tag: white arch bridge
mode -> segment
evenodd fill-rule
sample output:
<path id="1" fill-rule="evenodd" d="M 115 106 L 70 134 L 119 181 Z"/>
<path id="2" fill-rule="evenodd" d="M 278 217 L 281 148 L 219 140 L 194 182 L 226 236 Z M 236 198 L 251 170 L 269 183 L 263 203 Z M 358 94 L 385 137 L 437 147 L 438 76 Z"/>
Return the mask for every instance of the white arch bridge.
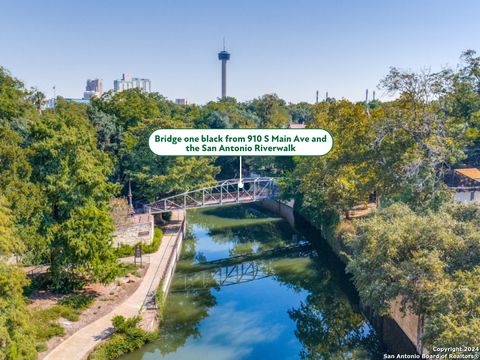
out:
<path id="1" fill-rule="evenodd" d="M 279 194 L 278 178 L 272 177 L 253 177 L 242 179 L 243 187 L 238 186 L 240 179 L 232 179 L 221 181 L 214 185 L 193 190 L 189 190 L 179 194 L 161 199 L 146 205 L 145 208 L 148 213 L 155 214 L 172 211 L 173 210 L 209 207 L 240 203 L 248 203 L 270 199 L 276 199 Z"/>

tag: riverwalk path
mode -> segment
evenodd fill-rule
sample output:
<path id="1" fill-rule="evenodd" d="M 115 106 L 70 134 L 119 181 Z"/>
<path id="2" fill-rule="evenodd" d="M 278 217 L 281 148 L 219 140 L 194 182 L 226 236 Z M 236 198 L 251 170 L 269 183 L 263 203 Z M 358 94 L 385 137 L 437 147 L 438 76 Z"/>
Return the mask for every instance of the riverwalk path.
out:
<path id="1" fill-rule="evenodd" d="M 171 224 L 165 231 L 158 251 L 150 255 L 150 263 L 142 281 L 136 291 L 116 308 L 109 313 L 80 329 L 62 342 L 47 355 L 43 360 L 83 360 L 87 358 L 89 353 L 103 340 L 112 333 L 112 318 L 119 315 L 129 318 L 138 315 L 143 308 L 143 306 L 149 299 L 162 280 L 169 280 L 161 278 L 171 274 L 167 269 L 172 265 L 171 260 L 172 256 L 177 250 L 177 238 L 182 230 L 185 215 L 184 211 L 172 211 Z"/>

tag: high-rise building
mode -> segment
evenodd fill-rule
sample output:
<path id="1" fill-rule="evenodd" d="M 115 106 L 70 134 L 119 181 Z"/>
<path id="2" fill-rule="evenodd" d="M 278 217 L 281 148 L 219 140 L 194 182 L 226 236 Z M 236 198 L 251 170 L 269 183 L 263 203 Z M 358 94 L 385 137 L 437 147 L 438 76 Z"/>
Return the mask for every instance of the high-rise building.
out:
<path id="1" fill-rule="evenodd" d="M 128 74 L 124 73 L 121 79 L 114 80 L 114 91 L 117 92 L 123 91 L 129 89 L 138 88 L 147 93 L 151 92 L 151 82 L 149 79 L 137 78 L 132 77 Z"/>
<path id="2" fill-rule="evenodd" d="M 222 70 L 221 75 L 222 73 L 221 93 L 221 97 L 224 98 L 226 97 L 226 89 L 227 83 L 226 85 L 227 78 L 226 80 L 227 75 L 227 71 L 226 66 L 227 61 L 230 60 L 230 53 L 228 53 L 225 49 L 225 44 L 224 42 L 224 46 L 223 51 L 222 51 L 218 53 L 218 58 L 222 63 Z"/>
<path id="3" fill-rule="evenodd" d="M 186 98 L 176 98 L 175 101 L 176 104 L 179 105 L 187 105 L 188 103 L 188 99 Z"/>
<path id="4" fill-rule="evenodd" d="M 101 79 L 88 79 L 86 83 L 86 86 L 83 98 L 85 100 L 89 100 L 92 96 L 101 97 L 103 93 L 103 80 Z"/>

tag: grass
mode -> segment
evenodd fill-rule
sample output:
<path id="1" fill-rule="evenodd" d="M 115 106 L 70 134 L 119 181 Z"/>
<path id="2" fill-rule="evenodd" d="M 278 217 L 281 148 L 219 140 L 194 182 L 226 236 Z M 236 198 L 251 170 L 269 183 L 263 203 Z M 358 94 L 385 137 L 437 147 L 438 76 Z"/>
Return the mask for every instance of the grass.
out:
<path id="1" fill-rule="evenodd" d="M 116 316 L 112 321 L 115 332 L 110 338 L 98 346 L 88 357 L 89 360 L 111 360 L 116 359 L 122 355 L 133 351 L 143 346 L 144 344 L 153 340 L 157 337 L 157 333 L 149 333 L 140 328 L 139 325 L 141 319 L 139 316 L 127 319 L 121 316 Z"/>
<path id="2" fill-rule="evenodd" d="M 158 288 L 156 292 L 156 297 L 157 311 L 158 317 L 162 322 L 164 313 L 165 305 L 165 294 L 163 291 L 163 279 L 160 283 Z"/>
<path id="3" fill-rule="evenodd" d="M 115 249 L 115 253 L 118 258 L 132 256 L 135 254 L 135 247 L 136 245 L 141 244 L 142 246 L 142 254 L 148 254 L 153 253 L 157 251 L 160 245 L 163 234 L 162 230 L 159 228 L 154 228 L 154 235 L 151 244 L 144 244 L 139 243 L 135 245 L 135 246 L 131 246 L 126 244 L 122 244 Z"/>
<path id="4" fill-rule="evenodd" d="M 131 273 L 136 276 L 139 277 L 140 277 L 140 272 L 139 274 L 138 270 L 140 267 L 139 265 L 135 265 L 135 264 L 130 263 L 128 264 L 120 264 L 119 267 L 119 271 L 118 275 L 119 277 L 123 277 L 127 276 L 127 274 Z"/>
<path id="5" fill-rule="evenodd" d="M 89 294 L 72 294 L 62 299 L 58 304 L 45 309 L 33 309 L 31 313 L 31 324 L 34 330 L 37 351 L 45 351 L 46 347 L 45 342 L 55 336 L 63 336 L 65 332 L 64 328 L 57 323 L 60 318 L 64 318 L 70 321 L 77 321 L 81 312 L 88 308 L 93 302 L 93 295 Z"/>

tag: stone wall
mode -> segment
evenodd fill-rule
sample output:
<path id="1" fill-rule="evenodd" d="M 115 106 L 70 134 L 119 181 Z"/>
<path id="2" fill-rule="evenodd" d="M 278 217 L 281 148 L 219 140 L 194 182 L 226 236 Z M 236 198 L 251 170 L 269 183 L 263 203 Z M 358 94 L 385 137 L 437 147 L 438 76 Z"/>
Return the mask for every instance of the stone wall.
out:
<path id="1" fill-rule="evenodd" d="M 152 215 L 146 214 L 135 214 L 129 218 L 126 224 L 117 228 L 114 233 L 114 246 L 116 247 L 122 244 L 133 246 L 140 242 L 145 244 L 149 244 L 152 242 L 154 233 L 154 220 Z"/>

